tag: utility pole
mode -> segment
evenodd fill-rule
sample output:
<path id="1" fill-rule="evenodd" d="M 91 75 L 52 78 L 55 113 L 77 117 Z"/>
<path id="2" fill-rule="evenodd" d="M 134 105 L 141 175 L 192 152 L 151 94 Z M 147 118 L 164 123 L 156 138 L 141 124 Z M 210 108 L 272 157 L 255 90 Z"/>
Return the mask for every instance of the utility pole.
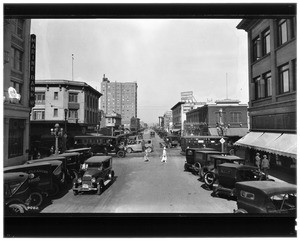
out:
<path id="1" fill-rule="evenodd" d="M 75 54 L 72 54 L 72 82 L 74 79 L 73 67 L 74 55 Z"/>

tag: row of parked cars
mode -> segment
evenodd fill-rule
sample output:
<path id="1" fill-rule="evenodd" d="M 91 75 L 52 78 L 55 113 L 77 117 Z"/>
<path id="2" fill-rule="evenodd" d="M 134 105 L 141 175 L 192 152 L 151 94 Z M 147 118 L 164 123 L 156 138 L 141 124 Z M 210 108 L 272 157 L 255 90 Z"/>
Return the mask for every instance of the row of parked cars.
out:
<path id="1" fill-rule="evenodd" d="M 91 156 L 90 148 L 82 148 L 78 149 L 68 150 L 66 152 L 58 155 L 53 155 L 42 159 L 30 160 L 23 164 L 4 168 L 4 194 L 5 214 L 25 213 L 26 212 L 38 211 L 40 208 L 47 200 L 56 198 L 64 190 L 82 175 L 83 170 L 81 168 L 82 164 Z"/>
<path id="2" fill-rule="evenodd" d="M 190 171 L 199 176 L 199 180 L 205 183 L 202 186 L 212 191 L 212 196 L 219 197 L 224 196 L 237 200 L 237 208 L 233 213 L 286 213 L 296 215 L 296 185 L 291 184 L 284 182 L 276 182 L 273 180 L 266 177 L 265 173 L 261 172 L 257 167 L 250 165 L 246 165 L 245 159 L 227 153 L 223 153 L 211 148 L 186 148 L 186 161 L 184 165 L 184 171 Z"/>

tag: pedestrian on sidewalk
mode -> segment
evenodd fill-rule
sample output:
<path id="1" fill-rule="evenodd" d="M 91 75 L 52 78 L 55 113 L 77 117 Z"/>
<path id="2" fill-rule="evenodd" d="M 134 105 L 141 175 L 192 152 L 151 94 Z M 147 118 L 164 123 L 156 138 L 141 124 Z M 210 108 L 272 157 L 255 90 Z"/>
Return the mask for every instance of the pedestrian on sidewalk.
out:
<path id="1" fill-rule="evenodd" d="M 165 148 L 164 146 L 163 151 L 161 162 L 167 163 L 167 157 L 166 146 Z"/>
<path id="2" fill-rule="evenodd" d="M 147 162 L 149 161 L 149 151 L 147 147 L 144 152 L 145 153 L 144 157 L 144 161 Z"/>
<path id="3" fill-rule="evenodd" d="M 263 158 L 261 162 L 261 167 L 262 171 L 265 173 L 267 180 L 268 178 L 268 174 L 270 167 L 270 163 L 268 159 L 267 160 L 267 155 L 263 155 Z"/>
<path id="4" fill-rule="evenodd" d="M 261 170 L 261 160 L 260 155 L 261 154 L 257 153 L 255 158 L 255 162 L 256 166 L 260 169 L 258 170 Z"/>

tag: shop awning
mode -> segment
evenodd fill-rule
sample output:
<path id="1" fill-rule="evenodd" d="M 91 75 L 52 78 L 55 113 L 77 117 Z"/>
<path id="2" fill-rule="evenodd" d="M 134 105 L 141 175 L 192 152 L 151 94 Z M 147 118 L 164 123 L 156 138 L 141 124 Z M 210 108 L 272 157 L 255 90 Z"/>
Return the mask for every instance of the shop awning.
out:
<path id="1" fill-rule="evenodd" d="M 228 128 L 226 132 L 226 135 L 224 136 L 238 136 L 242 137 L 246 135 L 248 132 L 248 128 L 243 128 L 237 127 L 239 128 Z M 217 128 L 209 128 L 209 131 L 210 135 L 217 136 L 218 136 L 218 133 Z"/>
<path id="2" fill-rule="evenodd" d="M 177 132 L 181 131 L 181 129 L 173 129 L 172 132 Z"/>
<path id="3" fill-rule="evenodd" d="M 247 147 L 280 155 L 296 158 L 297 150 L 297 141 L 296 134 L 277 133 L 263 132 L 251 132 L 233 144 L 235 145 Z"/>

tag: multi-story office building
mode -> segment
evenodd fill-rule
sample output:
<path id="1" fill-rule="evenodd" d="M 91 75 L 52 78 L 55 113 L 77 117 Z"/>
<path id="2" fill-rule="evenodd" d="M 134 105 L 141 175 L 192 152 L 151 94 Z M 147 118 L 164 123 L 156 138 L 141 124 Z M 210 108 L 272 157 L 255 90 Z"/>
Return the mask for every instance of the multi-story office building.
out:
<path id="1" fill-rule="evenodd" d="M 297 145 L 296 134 L 296 86 L 297 82 L 296 77 L 296 16 L 291 16 L 290 18 L 266 19 L 243 19 L 236 28 L 245 30 L 248 34 L 249 95 L 250 97 L 249 103 L 250 133 L 235 143 L 237 145 L 245 147 L 248 151 L 248 155 L 249 159 L 254 160 L 255 153 L 259 152 L 267 155 L 271 162 L 272 168 L 278 168 L 281 170 L 295 170 L 296 162 Z"/>
<path id="2" fill-rule="evenodd" d="M 248 130 L 247 114 L 247 110 L 248 106 L 245 104 L 240 104 L 240 101 L 234 100 L 224 99 L 226 100 L 219 100 L 214 103 L 210 103 L 196 109 L 189 111 L 186 115 L 186 123 L 185 121 L 186 131 L 187 135 L 200 135 L 223 136 L 228 137 L 228 141 L 235 141 L 247 134 Z"/>
<path id="3" fill-rule="evenodd" d="M 126 128 L 130 129 L 130 121 L 132 117 L 137 117 L 137 87 L 138 87 L 136 82 L 127 82 L 123 83 L 119 82 L 110 82 L 104 75 L 103 80 L 101 84 L 101 91 L 103 95 L 101 99 L 101 108 L 104 112 L 104 113 L 109 115 L 114 112 L 121 114 L 122 120 L 122 124 Z"/>
<path id="4" fill-rule="evenodd" d="M 37 80 L 35 84 L 35 106 L 32 110 L 31 117 L 31 121 L 32 141 L 40 140 L 41 137 L 47 137 L 54 141 L 54 137 L 51 137 L 50 129 L 57 123 L 64 129 L 69 139 L 76 134 L 84 134 L 87 132 L 94 132 L 99 124 L 99 99 L 102 94 L 84 82 L 64 80 Z"/>
<path id="5" fill-rule="evenodd" d="M 171 124 L 172 126 L 172 111 L 166 111 L 163 116 L 164 122 L 164 128 L 167 132 L 168 131 L 172 128 Z"/>
<path id="6" fill-rule="evenodd" d="M 29 119 L 31 106 L 30 103 L 30 76 L 31 38 L 30 33 L 31 21 L 24 19 L 4 19 L 4 39 L 3 45 L 4 49 L 4 62 L 3 70 L 4 78 L 3 82 L 4 98 L 4 123 L 3 127 L 4 132 L 3 145 L 4 166 L 8 166 L 21 164 L 28 160 L 29 145 L 30 123 Z M 33 58 L 33 63 L 32 68 L 35 68 L 35 62 Z M 34 75 L 32 79 L 34 82 Z"/>

